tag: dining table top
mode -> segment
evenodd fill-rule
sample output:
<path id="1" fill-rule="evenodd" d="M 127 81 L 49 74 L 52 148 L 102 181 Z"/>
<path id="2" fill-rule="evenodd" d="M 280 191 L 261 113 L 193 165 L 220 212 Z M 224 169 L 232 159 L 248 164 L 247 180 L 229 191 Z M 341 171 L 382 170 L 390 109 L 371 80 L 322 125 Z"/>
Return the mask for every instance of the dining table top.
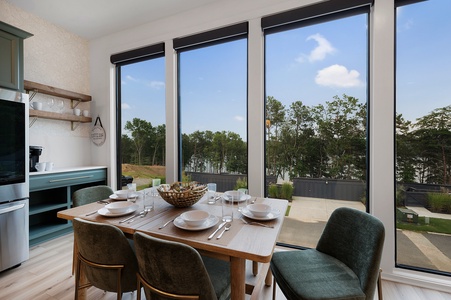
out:
<path id="1" fill-rule="evenodd" d="M 218 227 L 222 223 L 221 219 L 222 209 L 221 201 L 209 205 L 205 196 L 194 205 L 184 208 L 178 208 L 166 202 L 160 197 L 155 197 L 154 208 L 143 217 L 138 216 L 131 222 L 122 222 L 127 218 L 143 210 L 142 198 L 136 201 L 137 209 L 133 214 L 121 216 L 110 217 L 99 214 L 99 210 L 103 208 L 105 204 L 97 202 L 64 210 L 57 213 L 58 218 L 71 220 L 77 217 L 96 222 L 114 225 L 120 229 L 129 237 L 139 231 L 155 237 L 187 244 L 193 247 L 203 254 L 230 261 L 232 265 L 231 270 L 237 272 L 244 272 L 244 261 L 249 260 L 262 263 L 269 263 L 271 259 L 277 238 L 280 232 L 288 205 L 288 200 L 252 197 L 255 202 L 269 204 L 275 216 L 269 220 L 258 220 L 258 222 L 271 226 L 248 225 L 240 219 L 244 218 L 248 222 L 256 220 L 246 217 L 234 207 L 233 221 L 229 231 L 225 232 L 221 238 L 217 239 L 219 232 L 213 238 L 207 239 Z M 176 223 L 172 221 L 188 210 L 203 210 L 208 212 L 211 216 L 214 226 L 201 230 L 180 226 L 180 222 Z M 232 299 L 244 299 L 244 283 L 239 281 L 244 281 L 244 275 L 231 274 L 232 280 Z M 159 227 L 169 222 L 163 229 Z M 233 281 L 234 276 L 240 278 Z M 234 288 L 240 290 L 234 292 Z"/>

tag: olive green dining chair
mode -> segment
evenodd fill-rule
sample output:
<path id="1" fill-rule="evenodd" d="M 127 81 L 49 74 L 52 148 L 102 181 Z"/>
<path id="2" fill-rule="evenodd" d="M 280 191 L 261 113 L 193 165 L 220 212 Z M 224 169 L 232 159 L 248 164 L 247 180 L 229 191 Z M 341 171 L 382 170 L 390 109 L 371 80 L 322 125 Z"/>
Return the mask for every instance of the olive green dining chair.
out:
<path id="1" fill-rule="evenodd" d="M 74 218 L 73 225 L 78 249 L 77 256 L 77 263 L 75 285 L 75 299 L 78 299 L 79 290 L 87 287 L 94 286 L 105 291 L 113 292 L 117 293 L 117 299 L 120 300 L 123 292 L 132 292 L 136 290 L 136 274 L 138 271 L 138 266 L 135 253 L 132 247 L 122 231 L 116 227 L 112 225 L 92 222 L 78 218 Z M 81 283 L 81 271 L 85 275 L 87 282 Z"/>
<path id="2" fill-rule="evenodd" d="M 141 287 L 143 287 L 146 295 L 146 299 L 187 299 L 211 300 L 216 299 L 222 300 L 230 299 L 231 290 L 230 281 L 230 264 L 224 261 L 202 256 L 195 249 L 188 245 L 176 242 L 163 240 L 138 232 L 134 233 L 134 244 L 139 267 L 137 291 L 138 289 L 137 299 L 141 300 Z"/>
<path id="3" fill-rule="evenodd" d="M 321 300 L 332 299 L 373 300 L 376 287 L 378 284 L 379 296 L 380 300 L 382 295 L 380 283 L 380 262 L 385 236 L 385 230 L 381 221 L 375 217 L 365 212 L 350 208 L 343 207 L 335 210 L 328 221 L 315 249 L 283 251 L 274 252 L 270 265 L 274 279 L 273 298 L 275 298 L 276 282 L 287 300 Z"/>
<path id="4" fill-rule="evenodd" d="M 107 199 L 115 192 L 108 186 L 101 185 L 97 186 L 93 186 L 80 189 L 75 191 L 72 195 L 73 208 L 75 207 L 95 202 L 101 200 Z M 77 258 L 76 260 L 77 247 L 74 241 L 73 251 L 73 255 L 72 274 L 74 274 L 76 266 Z"/>
<path id="5" fill-rule="evenodd" d="M 75 191 L 72 196 L 73 206 L 75 207 L 83 205 L 101 200 L 108 199 L 110 195 L 114 194 L 114 191 L 109 186 L 103 185 L 98 185 L 100 186 L 95 186 L 83 188 Z"/>

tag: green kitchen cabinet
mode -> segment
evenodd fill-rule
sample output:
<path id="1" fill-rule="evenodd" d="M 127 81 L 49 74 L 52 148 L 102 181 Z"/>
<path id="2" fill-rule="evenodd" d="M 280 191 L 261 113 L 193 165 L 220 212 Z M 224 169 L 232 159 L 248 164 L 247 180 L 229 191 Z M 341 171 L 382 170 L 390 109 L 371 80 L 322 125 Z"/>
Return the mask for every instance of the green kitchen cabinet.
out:
<path id="1" fill-rule="evenodd" d="M 23 52 L 24 44 L 24 39 L 25 39 L 33 35 L 29 33 L 17 28 L 0 21 L 0 87 L 1 87 L 13 90 L 23 91 L 24 87 L 23 83 L 24 77 L 24 56 Z"/>
<path id="2" fill-rule="evenodd" d="M 29 235 L 29 239 L 30 247 L 73 231 L 71 222 L 57 218 L 57 211 L 68 209 L 72 207 L 72 194 L 77 190 L 86 187 L 98 185 L 105 185 L 107 181 L 107 167 L 85 167 L 83 168 L 77 168 L 43 172 L 34 172 L 30 173 L 29 221 L 30 228 Z"/>

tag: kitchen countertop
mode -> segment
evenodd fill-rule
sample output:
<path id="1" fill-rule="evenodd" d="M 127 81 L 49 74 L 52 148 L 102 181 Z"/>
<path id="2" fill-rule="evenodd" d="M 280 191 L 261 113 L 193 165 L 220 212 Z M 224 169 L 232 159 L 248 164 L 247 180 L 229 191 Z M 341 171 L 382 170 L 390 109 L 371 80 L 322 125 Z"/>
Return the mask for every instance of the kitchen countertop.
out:
<path id="1" fill-rule="evenodd" d="M 52 174 L 68 172 L 80 171 L 91 170 L 108 168 L 105 166 L 86 166 L 84 167 L 75 167 L 59 168 L 55 168 L 51 171 L 33 172 L 29 172 L 30 177 L 31 176 L 48 174 Z"/>

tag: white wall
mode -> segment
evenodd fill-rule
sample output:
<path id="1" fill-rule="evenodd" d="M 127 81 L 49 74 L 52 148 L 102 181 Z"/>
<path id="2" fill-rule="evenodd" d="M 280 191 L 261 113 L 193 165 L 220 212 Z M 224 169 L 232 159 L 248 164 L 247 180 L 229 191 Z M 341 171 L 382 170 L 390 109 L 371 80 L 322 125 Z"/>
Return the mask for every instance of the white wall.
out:
<path id="1" fill-rule="evenodd" d="M 89 55 L 88 42 L 81 38 L 36 16 L 26 12 L 10 4 L 4 0 L 0 0 L 0 20 L 11 25 L 33 34 L 34 35 L 24 41 L 24 79 L 84 94 L 90 94 L 89 63 Z M 90 137 L 91 124 L 82 124 L 75 130 L 71 132 L 71 122 L 61 121 L 38 119 L 30 129 L 30 145 L 38 145 L 44 147 L 40 161 L 53 161 L 56 168 L 87 166 L 92 165 L 90 151 L 91 146 Z M 33 100 L 45 102 L 50 96 L 37 94 Z M 70 102 L 66 98 L 64 112 L 71 113 Z M 78 107 L 85 109 L 90 109 L 91 103 L 82 103 Z"/>

